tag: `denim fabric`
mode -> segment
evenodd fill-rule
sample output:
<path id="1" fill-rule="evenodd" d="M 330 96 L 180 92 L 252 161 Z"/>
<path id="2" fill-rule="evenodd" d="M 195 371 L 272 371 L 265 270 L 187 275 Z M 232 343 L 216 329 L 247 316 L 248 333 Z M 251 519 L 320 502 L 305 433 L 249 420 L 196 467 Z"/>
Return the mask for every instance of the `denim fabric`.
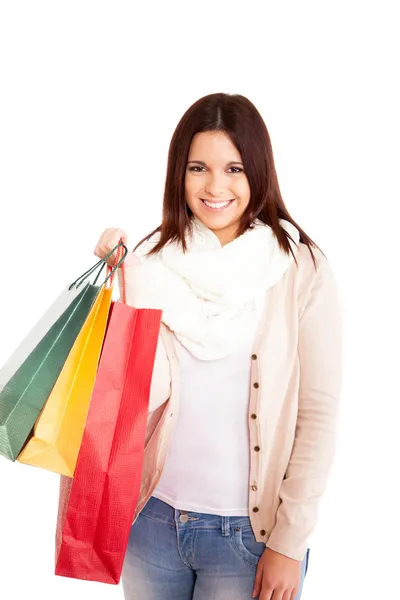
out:
<path id="1" fill-rule="evenodd" d="M 265 549 L 265 544 L 256 541 L 248 517 L 227 517 L 175 510 L 174 508 L 155 497 L 151 497 L 132 526 L 121 578 L 125 600 L 251 600 L 258 561 Z M 309 550 L 308 549 L 302 563 L 302 576 L 300 588 L 294 600 L 300 600 L 304 579 L 308 568 Z"/>

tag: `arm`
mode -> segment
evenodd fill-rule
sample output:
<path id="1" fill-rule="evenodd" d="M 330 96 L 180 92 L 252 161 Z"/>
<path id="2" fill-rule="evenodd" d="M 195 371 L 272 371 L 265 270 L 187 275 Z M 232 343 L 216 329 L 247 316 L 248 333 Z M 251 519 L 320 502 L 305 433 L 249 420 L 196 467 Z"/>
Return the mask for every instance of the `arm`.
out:
<path id="1" fill-rule="evenodd" d="M 296 560 L 302 560 L 307 549 L 307 539 L 316 526 L 319 501 L 326 488 L 335 452 L 335 445 L 342 374 L 342 327 L 340 306 L 336 282 L 327 260 L 323 256 L 304 310 L 299 319 L 298 355 L 300 367 L 299 405 L 294 444 L 285 477 L 281 485 L 280 492 L 281 502 L 278 509 L 276 523 L 266 544 L 269 548 Z"/>
<path id="2" fill-rule="evenodd" d="M 169 362 L 165 346 L 160 333 L 158 341 L 150 391 L 149 412 L 152 412 L 164 403 L 170 396 L 170 388 L 171 384 Z M 136 266 L 125 267 L 126 301 L 129 306 L 138 307 L 136 303 L 139 270 L 141 270 L 141 265 Z M 122 279 L 121 270 L 117 269 L 119 290 L 121 291 Z"/>

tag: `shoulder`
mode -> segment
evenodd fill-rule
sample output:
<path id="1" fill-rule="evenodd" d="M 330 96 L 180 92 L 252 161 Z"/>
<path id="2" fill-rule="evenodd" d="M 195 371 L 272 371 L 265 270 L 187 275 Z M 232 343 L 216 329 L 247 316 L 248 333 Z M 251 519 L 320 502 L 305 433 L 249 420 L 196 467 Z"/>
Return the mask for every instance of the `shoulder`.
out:
<path id="1" fill-rule="evenodd" d="M 317 293 L 319 289 L 331 289 L 333 292 L 336 287 L 336 282 L 334 274 L 328 259 L 318 248 L 311 247 L 315 258 L 315 265 L 310 250 L 307 245 L 303 243 L 299 243 L 296 255 L 297 263 L 292 265 L 291 272 L 296 281 L 297 294 L 300 312 L 302 312 L 311 294 Z"/>
<path id="2" fill-rule="evenodd" d="M 159 242 L 160 238 L 160 233 L 156 232 L 148 238 L 143 240 L 140 244 L 134 251 L 134 255 L 138 257 L 142 262 L 148 259 L 147 255 L 155 246 Z M 159 255 L 152 255 L 152 258 L 155 259 Z"/>
<path id="3" fill-rule="evenodd" d="M 298 244 L 298 249 L 296 255 L 298 265 L 298 269 L 295 264 L 295 268 L 298 270 L 298 274 L 301 279 L 312 280 L 329 268 L 328 258 L 317 248 L 313 247 L 311 249 L 315 259 L 315 265 L 314 262 L 313 257 L 309 248 L 306 244 L 302 242 Z"/>

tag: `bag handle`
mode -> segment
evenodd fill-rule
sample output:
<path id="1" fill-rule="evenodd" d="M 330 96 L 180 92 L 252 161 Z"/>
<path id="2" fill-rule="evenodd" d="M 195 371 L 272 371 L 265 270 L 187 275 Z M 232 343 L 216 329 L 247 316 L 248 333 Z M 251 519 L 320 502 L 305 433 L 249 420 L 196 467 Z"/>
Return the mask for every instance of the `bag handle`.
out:
<path id="1" fill-rule="evenodd" d="M 71 284 L 68 289 L 71 290 L 75 285 L 77 289 L 93 272 L 101 266 L 99 271 L 94 282 L 94 286 L 97 283 L 98 279 L 106 264 L 107 259 L 119 248 L 122 247 L 124 248 L 124 253 L 122 257 L 123 258 L 119 258 L 120 251 L 117 257 L 116 263 L 112 269 L 110 266 L 111 272 L 106 278 L 102 285 L 104 285 L 113 275 L 123 262 L 128 254 L 128 250 L 121 240 L 104 258 L 99 261 L 92 267 Z"/>
<path id="2" fill-rule="evenodd" d="M 112 286 L 114 281 L 115 273 L 119 266 L 121 267 L 121 274 L 122 286 L 121 284 L 122 292 L 122 300 L 124 304 L 127 304 L 126 297 L 126 288 L 125 271 L 125 267 L 124 260 L 126 256 L 128 251 L 126 247 L 122 243 L 122 237 L 120 240 L 121 247 L 120 245 L 115 261 L 114 268 L 108 265 L 109 276 L 110 280 L 110 286 Z M 125 252 L 123 257 L 121 261 L 122 250 L 122 246 L 125 248 Z"/>

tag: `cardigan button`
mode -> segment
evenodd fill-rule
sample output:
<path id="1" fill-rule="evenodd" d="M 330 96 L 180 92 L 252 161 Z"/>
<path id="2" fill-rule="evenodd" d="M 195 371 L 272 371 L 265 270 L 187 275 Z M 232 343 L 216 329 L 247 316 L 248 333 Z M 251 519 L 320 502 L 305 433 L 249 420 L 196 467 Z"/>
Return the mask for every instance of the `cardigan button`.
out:
<path id="1" fill-rule="evenodd" d="M 256 360 L 257 359 L 257 355 L 256 354 L 252 354 L 251 358 L 252 360 Z"/>
<path id="2" fill-rule="evenodd" d="M 252 414 L 251 417 L 252 419 L 256 419 L 257 417 L 257 415 L 256 414 Z"/>
<path id="3" fill-rule="evenodd" d="M 261 536 L 265 536 L 266 535 L 266 531 L 265 530 L 261 530 L 260 532 Z"/>
<path id="4" fill-rule="evenodd" d="M 253 485 L 251 489 L 254 491 L 258 491 L 256 490 L 258 489 L 256 485 Z"/>
<path id="5" fill-rule="evenodd" d="M 254 388 L 258 389 L 259 387 L 259 383 L 257 382 L 256 381 L 253 385 Z"/>
<path id="6" fill-rule="evenodd" d="M 260 447 L 259 446 L 255 446 L 254 449 L 254 451 L 259 452 L 260 451 Z"/>
<path id="7" fill-rule="evenodd" d="M 258 507 L 254 507 L 253 510 L 253 512 L 257 513 L 258 511 L 259 513 L 259 508 Z"/>

